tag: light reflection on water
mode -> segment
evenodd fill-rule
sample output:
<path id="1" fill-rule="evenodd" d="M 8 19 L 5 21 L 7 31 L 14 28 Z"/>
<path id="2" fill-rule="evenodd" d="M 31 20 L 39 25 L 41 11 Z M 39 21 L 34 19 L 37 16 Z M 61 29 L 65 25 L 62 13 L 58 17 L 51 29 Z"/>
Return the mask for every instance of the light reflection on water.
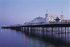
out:
<path id="1" fill-rule="evenodd" d="M 30 37 L 21 32 L 13 30 L 7 29 L 2 29 L 0 32 L 0 47 L 57 47 L 55 45 L 51 44 L 48 43 L 41 40 L 37 38 Z"/>
<path id="2" fill-rule="evenodd" d="M 49 46 L 48 43 L 46 43 L 38 39 L 33 38 L 29 37 L 24 34 L 20 32 L 16 32 L 15 30 L 3 29 L 0 31 L 0 47 L 48 47 Z"/>

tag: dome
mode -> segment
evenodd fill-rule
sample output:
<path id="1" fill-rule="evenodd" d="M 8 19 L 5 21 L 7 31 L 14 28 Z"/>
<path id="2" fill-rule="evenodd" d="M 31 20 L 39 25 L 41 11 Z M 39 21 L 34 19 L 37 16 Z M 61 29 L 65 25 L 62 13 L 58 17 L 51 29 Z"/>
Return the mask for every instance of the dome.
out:
<path id="1" fill-rule="evenodd" d="M 35 18 L 31 21 L 29 23 L 37 24 L 40 23 L 44 23 L 45 21 L 45 19 L 41 17 L 37 17 Z"/>

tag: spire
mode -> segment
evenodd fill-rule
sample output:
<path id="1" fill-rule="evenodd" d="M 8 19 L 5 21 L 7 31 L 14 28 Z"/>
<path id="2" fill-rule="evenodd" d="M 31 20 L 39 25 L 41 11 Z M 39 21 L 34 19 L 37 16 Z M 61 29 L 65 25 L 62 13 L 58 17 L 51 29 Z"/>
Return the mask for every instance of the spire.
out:
<path id="1" fill-rule="evenodd" d="M 61 11 L 61 15 L 63 15 L 63 11 Z"/>
<path id="2" fill-rule="evenodd" d="M 63 11 L 61 11 L 61 17 L 63 17 Z"/>
<path id="3" fill-rule="evenodd" d="M 63 20 L 63 11 L 61 11 L 61 20 Z"/>
<path id="4" fill-rule="evenodd" d="M 46 14 L 48 14 L 48 10 L 46 10 Z"/>
<path id="5" fill-rule="evenodd" d="M 44 15 L 48 16 L 48 10 L 46 10 L 46 14 Z"/>
<path id="6" fill-rule="evenodd" d="M 46 10 L 45 19 L 46 23 L 48 23 L 48 12 L 47 14 L 48 10 Z"/>

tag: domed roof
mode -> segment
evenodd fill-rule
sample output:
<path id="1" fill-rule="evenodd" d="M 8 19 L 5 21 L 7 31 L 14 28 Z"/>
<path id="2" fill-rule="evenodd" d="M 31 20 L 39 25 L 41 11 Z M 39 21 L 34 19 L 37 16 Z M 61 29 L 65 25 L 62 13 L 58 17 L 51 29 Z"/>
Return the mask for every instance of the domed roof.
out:
<path id="1" fill-rule="evenodd" d="M 56 17 L 56 19 L 59 19 L 59 17 Z"/>
<path id="2" fill-rule="evenodd" d="M 59 21 L 60 20 L 59 17 L 55 17 L 57 18 L 54 20 Z"/>
<path id="3" fill-rule="evenodd" d="M 37 17 L 31 21 L 29 22 L 32 23 L 38 23 L 46 21 L 45 20 L 45 19 L 41 17 Z"/>

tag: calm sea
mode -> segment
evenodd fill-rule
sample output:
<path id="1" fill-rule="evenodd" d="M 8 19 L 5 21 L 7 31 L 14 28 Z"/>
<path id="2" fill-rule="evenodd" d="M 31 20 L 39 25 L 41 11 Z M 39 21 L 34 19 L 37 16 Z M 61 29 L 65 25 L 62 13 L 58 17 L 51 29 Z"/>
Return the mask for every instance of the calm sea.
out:
<path id="1" fill-rule="evenodd" d="M 7 29 L 0 29 L 0 47 L 58 47 L 56 45 L 46 42 L 37 38 L 32 37 L 28 36 L 25 34 L 19 31 Z M 61 46 L 59 47 L 63 47 L 65 46 Z"/>

